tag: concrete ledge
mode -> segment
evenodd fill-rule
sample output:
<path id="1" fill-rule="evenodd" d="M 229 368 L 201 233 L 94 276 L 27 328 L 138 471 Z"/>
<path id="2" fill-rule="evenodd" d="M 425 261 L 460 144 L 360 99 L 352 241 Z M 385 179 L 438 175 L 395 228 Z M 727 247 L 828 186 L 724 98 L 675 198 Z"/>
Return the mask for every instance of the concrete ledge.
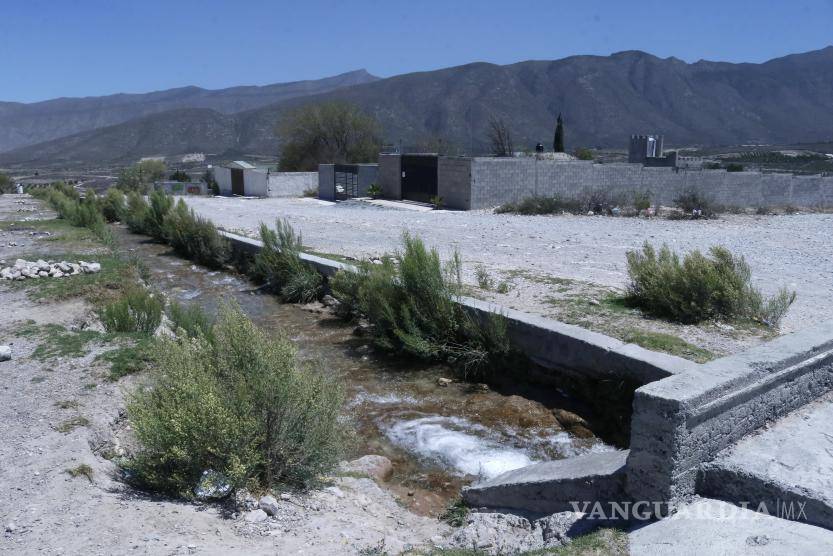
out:
<path id="1" fill-rule="evenodd" d="M 472 507 L 498 508 L 531 513 L 550 514 L 563 511 L 576 511 L 571 502 L 577 503 L 614 500 L 625 501 L 624 485 L 627 450 L 587 454 L 577 457 L 537 464 L 504 473 L 494 478 L 463 489 L 463 500 Z"/>
<path id="2" fill-rule="evenodd" d="M 833 468 L 833 436 L 830 432 L 830 426 L 833 421 L 833 395 L 829 394 L 781 419 L 755 434 L 748 436 L 731 448 L 720 453 L 714 461 L 703 468 L 698 478 L 697 493 L 756 508 L 763 503 L 770 512 L 793 513 L 792 518 L 833 530 L 833 479 L 829 473 Z"/>
<path id="3" fill-rule="evenodd" d="M 493 315 L 501 315 L 506 319 L 509 338 L 513 345 L 531 359 L 544 367 L 574 374 L 584 378 L 617 378 L 643 384 L 679 373 L 692 371 L 699 365 L 677 357 L 650 351 L 586 329 L 467 297 L 460 297 L 459 303 L 480 318 L 489 318 Z M 357 270 L 352 265 L 301 252 L 301 258 L 324 276 L 330 277 L 340 270 Z M 262 241 L 222 231 L 221 235 L 229 240 L 233 249 L 251 255 L 262 249 Z"/>
<path id="4" fill-rule="evenodd" d="M 640 387 L 634 395 L 628 478 L 628 490 L 635 499 L 675 502 L 695 493 L 697 474 L 702 465 L 713 460 L 718 453 L 774 420 L 818 398 L 833 388 L 833 320 L 806 330 L 782 337 L 742 353 L 716 360 L 696 368 L 694 372 L 677 375 Z"/>

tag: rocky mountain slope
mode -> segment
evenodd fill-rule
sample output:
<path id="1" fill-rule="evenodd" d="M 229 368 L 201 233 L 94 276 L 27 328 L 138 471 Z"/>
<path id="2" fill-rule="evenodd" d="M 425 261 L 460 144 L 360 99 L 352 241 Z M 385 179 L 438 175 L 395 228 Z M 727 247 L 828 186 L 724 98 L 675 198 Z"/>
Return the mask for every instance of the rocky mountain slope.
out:
<path id="1" fill-rule="evenodd" d="M 663 133 L 668 145 L 709 145 L 829 140 L 833 133 L 833 46 L 822 50 L 786 56 L 760 64 L 739 64 L 703 61 L 690 64 L 674 58 L 661 59 L 641 51 L 628 51 L 606 56 L 576 56 L 554 61 L 528 61 L 504 66 L 476 63 L 433 71 L 407 74 L 339 88 L 311 96 L 296 97 L 232 114 L 221 114 L 219 109 L 167 112 L 0 155 L 0 165 L 65 161 L 111 161 L 129 157 L 179 153 L 191 150 L 232 155 L 277 153 L 280 144 L 274 127 L 286 110 L 306 102 L 341 99 L 356 103 L 381 121 L 387 142 L 407 145 L 438 137 L 451 141 L 461 151 L 479 153 L 485 149 L 486 128 L 491 114 L 504 118 L 519 148 L 531 148 L 537 141 L 551 145 L 555 117 L 561 112 L 565 116 L 568 150 L 578 146 L 625 147 L 631 133 Z"/>
<path id="2" fill-rule="evenodd" d="M 363 69 L 323 79 L 274 84 L 263 86 L 241 86 L 209 91 L 198 87 L 186 87 L 141 94 L 120 94 L 98 97 L 74 98 L 60 98 L 31 104 L 0 102 L 0 152 L 5 151 L 123 122 L 165 111 L 193 108 L 207 108 L 225 115 L 259 107 L 295 97 L 321 93 L 341 87 L 373 81 L 377 79 Z"/>

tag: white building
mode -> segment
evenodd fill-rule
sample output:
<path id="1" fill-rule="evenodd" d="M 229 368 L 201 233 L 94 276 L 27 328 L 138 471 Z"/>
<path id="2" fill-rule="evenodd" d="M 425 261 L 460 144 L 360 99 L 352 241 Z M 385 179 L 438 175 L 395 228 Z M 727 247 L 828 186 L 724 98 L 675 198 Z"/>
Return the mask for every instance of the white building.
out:
<path id="1" fill-rule="evenodd" d="M 219 186 L 221 195 L 234 195 L 260 197 L 302 196 L 306 190 L 318 188 L 318 172 L 274 172 L 267 168 L 259 168 L 244 161 L 234 161 L 214 168 L 214 176 Z"/>

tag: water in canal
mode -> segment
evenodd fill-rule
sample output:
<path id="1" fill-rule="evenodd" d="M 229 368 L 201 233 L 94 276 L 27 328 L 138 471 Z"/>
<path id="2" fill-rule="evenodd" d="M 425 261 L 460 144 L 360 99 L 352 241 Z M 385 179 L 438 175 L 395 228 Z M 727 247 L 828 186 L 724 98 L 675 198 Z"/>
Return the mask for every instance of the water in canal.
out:
<path id="1" fill-rule="evenodd" d="M 382 454 L 394 462 L 394 474 L 387 484 L 414 511 L 437 514 L 458 494 L 461 486 L 479 476 L 488 477 L 535 462 L 567 457 L 593 450 L 611 449 L 595 437 L 577 438 L 564 431 L 552 413 L 553 407 L 515 395 L 502 394 L 482 385 L 455 383 L 441 387 L 437 378 L 454 376 L 450 368 L 395 358 L 374 351 L 367 340 L 353 335 L 353 326 L 314 308 L 280 303 L 276 297 L 258 291 L 243 275 L 209 270 L 173 255 L 169 247 L 147 241 L 145 237 L 123 232 L 122 245 L 144 261 L 150 272 L 152 285 L 183 304 L 197 304 L 213 315 L 221 298 L 234 298 L 255 323 L 268 330 L 281 330 L 296 343 L 301 358 L 313 361 L 327 372 L 343 376 L 349 397 L 343 413 L 356 429 L 356 444 L 350 447 L 351 455 Z"/>

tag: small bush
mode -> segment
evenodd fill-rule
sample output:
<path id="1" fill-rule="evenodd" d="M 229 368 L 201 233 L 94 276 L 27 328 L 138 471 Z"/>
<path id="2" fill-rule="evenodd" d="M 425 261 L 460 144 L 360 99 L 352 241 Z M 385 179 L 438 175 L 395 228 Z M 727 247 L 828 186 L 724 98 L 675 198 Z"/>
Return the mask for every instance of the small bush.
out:
<path id="1" fill-rule="evenodd" d="M 303 197 L 315 198 L 318 197 L 318 188 L 316 187 L 312 187 L 304 190 L 302 194 L 303 194 Z"/>
<path id="2" fill-rule="evenodd" d="M 129 290 L 119 299 L 104 306 L 99 313 L 105 328 L 108 332 L 131 333 L 135 332 L 151 336 L 156 330 L 161 322 L 162 311 L 164 303 L 159 296 L 155 296 L 143 288 L 137 287 Z"/>
<path id="3" fill-rule="evenodd" d="M 141 448 L 125 465 L 140 485 L 150 489 L 190 497 L 203 471 L 213 470 L 225 476 L 233 486 L 250 485 L 261 489 L 283 484 L 302 487 L 312 484 L 339 461 L 345 436 L 339 416 L 344 397 L 342 385 L 329 375 L 300 365 L 293 344 L 284 337 L 266 333 L 255 327 L 235 305 L 222 305 L 214 329 L 215 344 L 201 340 L 166 340 L 151 388 L 137 391 L 128 402 L 128 415 Z"/>
<path id="4" fill-rule="evenodd" d="M 195 214 L 193 210 L 189 210 L 181 198 L 174 208 L 167 213 L 163 220 L 163 234 L 165 239 L 174 249 L 179 254 L 209 268 L 223 268 L 230 257 L 230 248 L 227 240 L 221 236 L 214 225 L 209 221 Z"/>
<path id="5" fill-rule="evenodd" d="M 639 212 L 647 210 L 651 207 L 651 192 L 647 190 L 642 191 L 635 191 L 633 194 L 633 199 L 632 203 L 634 208 Z"/>
<path id="6" fill-rule="evenodd" d="M 524 215 L 538 215 L 553 214 L 565 212 L 576 214 L 581 212 L 582 207 L 580 201 L 569 200 L 556 195 L 552 197 L 528 197 L 516 203 L 507 203 L 495 209 L 495 213 L 512 213 Z"/>
<path id="7" fill-rule="evenodd" d="M 368 196 L 375 199 L 381 196 L 383 192 L 381 186 L 376 183 L 373 183 L 368 187 L 367 192 Z"/>
<path id="8" fill-rule="evenodd" d="M 708 258 L 697 251 L 689 252 L 682 261 L 665 244 L 658 252 L 647 242 L 641 251 L 630 251 L 626 254 L 630 281 L 627 297 L 629 302 L 656 316 L 686 323 L 695 323 L 710 319 L 752 319 L 776 327 L 795 298 L 795 294 L 783 290 L 776 296 L 767 301 L 751 284 L 751 271 L 742 256 L 736 256 L 721 246 L 711 247 Z"/>
<path id="9" fill-rule="evenodd" d="M 436 210 L 442 209 L 444 205 L 444 198 L 438 195 L 434 195 L 429 199 L 429 203 L 434 206 L 432 207 Z"/>
<path id="10" fill-rule="evenodd" d="M 455 302 L 462 290 L 462 267 L 458 254 L 443 267 L 436 250 L 427 250 L 421 240 L 405 234 L 403 238 L 404 249 L 392 257 L 382 258 L 382 264 L 361 263 L 353 276 L 336 277 L 332 284 L 333 295 L 346 307 L 357 308 L 358 313 L 365 316 L 372 323 L 375 343 L 382 349 L 401 352 L 424 359 L 447 361 L 457 366 L 465 375 L 485 373 L 489 366 L 508 354 L 509 349 L 504 320 L 497 317 L 480 322 Z"/>
<path id="11" fill-rule="evenodd" d="M 589 161 L 594 159 L 593 151 L 591 149 L 584 147 L 575 148 L 574 155 L 578 160 Z"/>
<path id="12" fill-rule="evenodd" d="M 137 234 L 141 234 L 145 233 L 146 227 L 146 222 L 148 218 L 149 207 L 140 193 L 136 191 L 131 191 L 127 197 L 127 205 L 125 217 L 125 221 L 130 231 Z"/>
<path id="13" fill-rule="evenodd" d="M 475 267 L 475 276 L 479 287 L 484 290 L 491 290 L 494 284 L 492 279 L 484 265 L 480 264 Z"/>
<path id="14" fill-rule="evenodd" d="M 124 193 L 120 190 L 116 188 L 109 188 L 105 196 L 99 202 L 100 211 L 107 222 L 123 221 L 126 211 L 126 199 Z"/>
<path id="15" fill-rule="evenodd" d="M 89 482 L 93 483 L 93 471 L 92 467 L 87 464 L 82 464 L 72 468 L 67 469 L 66 471 L 72 478 L 82 477 L 87 478 Z"/>
<path id="16" fill-rule="evenodd" d="M 718 208 L 712 200 L 707 196 L 700 193 L 694 189 L 689 189 L 675 199 L 675 205 L 685 216 L 693 218 L 711 218 L 717 216 Z"/>
<path id="17" fill-rule="evenodd" d="M 171 321 L 173 330 L 176 331 L 182 330 L 188 338 L 204 338 L 213 343 L 212 329 L 213 323 L 209 316 L 197 305 L 189 305 L 185 306 L 177 302 L 173 302 L 168 305 L 167 314 Z"/>
<path id="18" fill-rule="evenodd" d="M 256 255 L 252 273 L 253 277 L 261 279 L 274 291 L 278 292 L 286 302 L 308 303 L 316 299 L 322 294 L 323 278 L 300 259 L 302 244 L 301 236 L 296 234 L 290 224 L 285 220 L 277 220 L 275 230 L 269 229 L 265 224 L 261 224 L 260 233 L 263 249 Z"/>
<path id="19" fill-rule="evenodd" d="M 164 220 L 173 207 L 173 197 L 160 190 L 152 192 L 149 198 L 149 207 L 146 213 L 144 224 L 144 233 L 159 241 L 166 241 L 165 235 Z"/>
<path id="20" fill-rule="evenodd" d="M 743 172 L 744 168 L 742 164 L 736 163 L 728 163 L 725 168 L 727 172 Z"/>

